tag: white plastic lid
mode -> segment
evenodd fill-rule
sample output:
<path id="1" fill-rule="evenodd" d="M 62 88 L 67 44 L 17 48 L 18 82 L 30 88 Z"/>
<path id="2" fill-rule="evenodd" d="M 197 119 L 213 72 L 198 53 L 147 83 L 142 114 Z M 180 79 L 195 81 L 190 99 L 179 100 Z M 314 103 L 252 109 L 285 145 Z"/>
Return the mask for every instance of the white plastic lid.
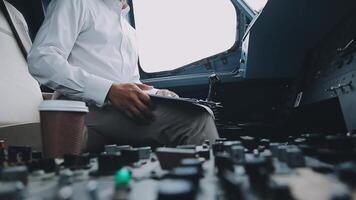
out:
<path id="1" fill-rule="evenodd" d="M 86 102 L 76 101 L 58 100 L 46 100 L 41 103 L 39 107 L 39 111 L 53 111 L 72 112 L 89 112 L 89 110 L 85 103 Z"/>

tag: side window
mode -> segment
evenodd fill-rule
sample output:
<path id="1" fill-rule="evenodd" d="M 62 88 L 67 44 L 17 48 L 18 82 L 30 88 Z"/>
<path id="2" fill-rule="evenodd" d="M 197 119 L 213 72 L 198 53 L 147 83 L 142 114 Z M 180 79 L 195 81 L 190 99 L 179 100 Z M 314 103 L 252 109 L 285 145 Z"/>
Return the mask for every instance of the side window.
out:
<path id="1" fill-rule="evenodd" d="M 150 73 L 173 70 L 186 65 L 228 50 L 235 44 L 237 31 L 237 14 L 231 0 L 158 0 L 133 0 L 133 4 L 136 28 L 139 42 L 139 49 L 140 63 L 142 68 L 145 72 Z"/>
<path id="2" fill-rule="evenodd" d="M 268 0 L 244 0 L 249 7 L 257 13 L 260 13 L 266 4 Z"/>

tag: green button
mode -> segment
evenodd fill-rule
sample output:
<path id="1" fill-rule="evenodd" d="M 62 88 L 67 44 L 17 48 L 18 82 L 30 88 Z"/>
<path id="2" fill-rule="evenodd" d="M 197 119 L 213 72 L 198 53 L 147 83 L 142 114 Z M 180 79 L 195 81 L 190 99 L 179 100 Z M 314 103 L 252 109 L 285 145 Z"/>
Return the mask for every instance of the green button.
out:
<path id="1" fill-rule="evenodd" d="M 131 175 L 129 170 L 124 168 L 116 172 L 115 179 L 115 185 L 118 186 L 123 186 L 128 185 L 131 179 Z"/>

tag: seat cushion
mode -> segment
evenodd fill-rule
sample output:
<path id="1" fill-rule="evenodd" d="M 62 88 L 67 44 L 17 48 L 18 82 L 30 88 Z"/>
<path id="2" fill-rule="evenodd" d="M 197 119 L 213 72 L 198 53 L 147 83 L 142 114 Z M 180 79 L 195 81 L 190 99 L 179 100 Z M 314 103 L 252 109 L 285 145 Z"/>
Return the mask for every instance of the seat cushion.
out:
<path id="1" fill-rule="evenodd" d="M 12 126 L 0 127 L 0 140 L 5 140 L 6 144 L 12 146 L 31 146 L 34 150 L 38 151 L 42 151 L 41 129 L 40 124 L 41 123 L 29 123 L 31 124 L 26 124 L 16 125 Z"/>

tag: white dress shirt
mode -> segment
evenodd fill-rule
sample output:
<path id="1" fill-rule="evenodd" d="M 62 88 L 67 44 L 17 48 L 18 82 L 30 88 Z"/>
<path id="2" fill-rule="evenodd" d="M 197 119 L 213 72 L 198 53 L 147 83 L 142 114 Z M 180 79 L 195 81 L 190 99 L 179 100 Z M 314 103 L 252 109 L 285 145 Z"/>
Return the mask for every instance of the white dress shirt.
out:
<path id="1" fill-rule="evenodd" d="M 134 28 L 128 23 L 126 16 L 129 11 L 129 7 L 122 9 L 122 3 L 118 0 L 52 0 L 51 4 L 49 5 L 46 18 L 36 37 L 28 58 L 30 72 L 39 82 L 71 98 L 94 103 L 99 106 L 103 105 L 108 92 L 113 83 L 140 83 L 139 79 L 137 45 L 136 37 Z"/>

